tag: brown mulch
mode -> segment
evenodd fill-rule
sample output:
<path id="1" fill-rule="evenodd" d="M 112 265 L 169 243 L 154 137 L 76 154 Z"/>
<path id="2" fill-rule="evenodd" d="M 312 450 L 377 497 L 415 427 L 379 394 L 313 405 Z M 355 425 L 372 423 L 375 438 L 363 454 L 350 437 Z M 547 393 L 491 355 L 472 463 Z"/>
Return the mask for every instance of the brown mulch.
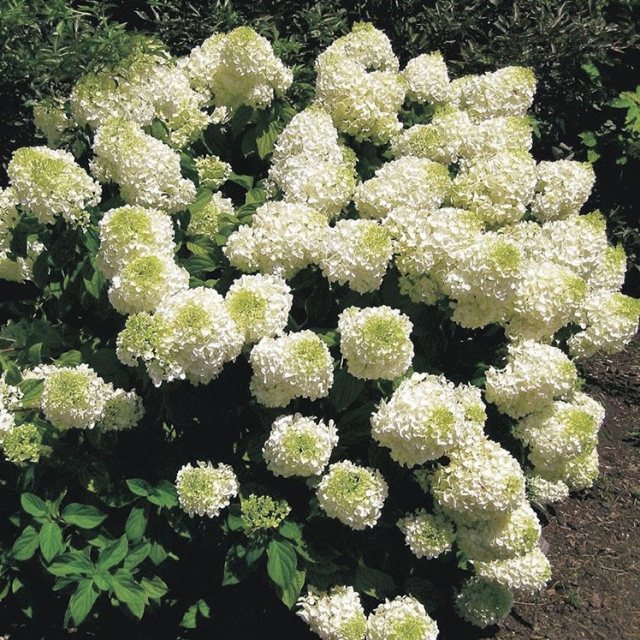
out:
<path id="1" fill-rule="evenodd" d="M 550 545 L 548 552 L 554 570 L 551 586 L 534 601 L 519 602 L 497 632 L 484 634 L 483 638 L 534 640 L 640 640 L 640 442 L 629 437 L 633 431 L 640 431 L 640 338 L 636 338 L 622 353 L 607 357 L 596 357 L 586 364 L 582 374 L 588 382 L 585 391 L 605 405 L 606 417 L 600 436 L 599 448 L 602 476 L 594 488 L 568 500 L 547 513 L 543 536 Z"/>

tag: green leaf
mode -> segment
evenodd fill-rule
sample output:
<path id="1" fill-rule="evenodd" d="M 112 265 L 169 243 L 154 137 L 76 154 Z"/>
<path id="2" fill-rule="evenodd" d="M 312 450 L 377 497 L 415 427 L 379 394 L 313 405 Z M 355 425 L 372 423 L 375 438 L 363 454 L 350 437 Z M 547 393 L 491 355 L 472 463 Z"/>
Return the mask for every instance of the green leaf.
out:
<path id="1" fill-rule="evenodd" d="M 71 597 L 69 603 L 69 610 L 72 618 L 76 625 L 81 624 L 85 619 L 92 609 L 97 599 L 99 594 L 94 588 L 92 580 L 84 580 L 78 584 L 77 589 Z"/>
<path id="2" fill-rule="evenodd" d="M 93 506 L 76 503 L 71 503 L 62 510 L 62 517 L 65 522 L 79 527 L 83 529 L 91 529 L 97 527 L 105 520 L 107 516 L 99 510 Z"/>
<path id="3" fill-rule="evenodd" d="M 339 369 L 335 372 L 334 381 L 329 394 L 329 401 L 336 410 L 342 411 L 348 408 L 358 397 L 364 388 L 364 381 L 351 375 L 344 369 Z"/>
<path id="4" fill-rule="evenodd" d="M 21 504 L 24 511 L 35 517 L 45 517 L 47 512 L 45 503 L 42 499 L 35 495 L 30 493 L 22 493 L 20 500 Z"/>
<path id="5" fill-rule="evenodd" d="M 58 524 L 51 522 L 45 522 L 42 526 L 39 534 L 40 548 L 44 560 L 48 563 L 62 550 L 63 546 L 62 532 Z"/>
<path id="6" fill-rule="evenodd" d="M 27 357 L 30 364 L 35 365 L 42 363 L 42 353 L 43 343 L 39 342 L 30 346 L 27 351 Z"/>
<path id="7" fill-rule="evenodd" d="M 148 498 L 148 501 L 158 506 L 170 508 L 177 506 L 178 502 L 177 492 L 174 484 L 166 480 L 162 480 L 157 486 L 153 488 Z"/>
<path id="8" fill-rule="evenodd" d="M 126 602 L 125 604 L 127 608 L 137 620 L 141 620 L 144 614 L 145 606 L 145 602 L 139 600 L 135 602 Z"/>
<path id="9" fill-rule="evenodd" d="M 278 530 L 280 534 L 284 537 L 291 540 L 297 541 L 301 541 L 302 537 L 302 533 L 300 525 L 292 521 L 284 520 Z"/>
<path id="10" fill-rule="evenodd" d="M 133 494 L 144 497 L 148 496 L 152 490 L 152 486 L 148 482 L 143 479 L 127 479 L 126 483 L 129 489 Z"/>
<path id="11" fill-rule="evenodd" d="M 134 568 L 144 561 L 148 557 L 151 550 L 151 544 L 149 541 L 145 541 L 132 549 L 126 557 L 123 564 L 124 568 L 130 570 Z"/>
<path id="12" fill-rule="evenodd" d="M 305 582 L 306 575 L 304 571 L 296 570 L 293 578 L 285 588 L 279 588 L 279 596 L 282 602 L 290 609 L 295 605 Z"/>
<path id="13" fill-rule="evenodd" d="M 134 506 L 131 511 L 126 521 L 125 528 L 126 535 L 129 540 L 134 542 L 140 540 L 144 534 L 147 524 L 147 515 L 144 507 Z"/>
<path id="14" fill-rule="evenodd" d="M 12 555 L 16 560 L 23 561 L 30 559 L 35 553 L 39 546 L 39 535 L 37 530 L 33 526 L 29 525 L 22 532 L 13 544 L 12 551 Z"/>
<path id="15" fill-rule="evenodd" d="M 95 571 L 94 565 L 88 557 L 79 551 L 71 551 L 60 556 L 47 567 L 47 571 L 53 575 L 61 577 L 67 577 L 73 575 L 83 575 L 92 576 Z"/>
<path id="16" fill-rule="evenodd" d="M 96 564 L 97 569 L 102 571 L 110 569 L 120 563 L 127 555 L 129 548 L 128 541 L 126 535 L 123 535 L 112 544 L 101 551 Z"/>
<path id="17" fill-rule="evenodd" d="M 56 366 L 67 367 L 73 367 L 81 364 L 82 360 L 82 355 L 80 351 L 76 350 L 70 350 L 62 353 L 60 357 L 55 360 Z"/>
<path id="18" fill-rule="evenodd" d="M 154 565 L 157 566 L 161 564 L 168 557 L 168 553 L 160 543 L 153 542 L 149 553 L 149 558 Z"/>
<path id="19" fill-rule="evenodd" d="M 43 381 L 36 379 L 28 379 L 23 381 L 18 385 L 22 393 L 21 402 L 21 406 L 26 409 L 38 409 L 40 406 L 40 402 L 43 389 Z"/>
<path id="20" fill-rule="evenodd" d="M 136 604 L 140 603 L 147 604 L 148 600 L 145 590 L 134 579 L 129 571 L 122 569 L 118 569 L 112 578 L 113 589 L 117 598 L 122 602 Z"/>
<path id="21" fill-rule="evenodd" d="M 183 617 L 180 623 L 180 626 L 187 629 L 193 629 L 197 628 L 197 622 L 198 614 L 207 619 L 210 617 L 210 607 L 202 598 L 188 608 Z"/>
<path id="22" fill-rule="evenodd" d="M 141 585 L 148 597 L 152 599 L 159 599 L 167 593 L 168 587 L 164 581 L 157 576 L 152 576 L 152 578 L 143 577 L 141 581 Z"/>
<path id="23" fill-rule="evenodd" d="M 272 581 L 277 585 L 286 589 L 295 577 L 297 562 L 296 552 L 290 543 L 272 539 L 267 548 L 267 572 Z"/>
<path id="24" fill-rule="evenodd" d="M 250 190 L 253 186 L 254 182 L 254 178 L 252 176 L 244 175 L 239 175 L 232 172 L 228 180 L 229 181 L 239 185 L 243 187 L 247 190 Z"/>
<path id="25" fill-rule="evenodd" d="M 264 160 L 273 151 L 275 143 L 282 129 L 281 125 L 276 122 L 271 121 L 264 132 L 259 135 L 256 139 L 256 145 L 259 157 Z"/>
<path id="26" fill-rule="evenodd" d="M 371 596 L 379 600 L 389 597 L 392 597 L 396 590 L 395 583 L 392 577 L 388 574 L 360 563 L 356 569 L 354 584 L 354 588 L 358 591 Z"/>

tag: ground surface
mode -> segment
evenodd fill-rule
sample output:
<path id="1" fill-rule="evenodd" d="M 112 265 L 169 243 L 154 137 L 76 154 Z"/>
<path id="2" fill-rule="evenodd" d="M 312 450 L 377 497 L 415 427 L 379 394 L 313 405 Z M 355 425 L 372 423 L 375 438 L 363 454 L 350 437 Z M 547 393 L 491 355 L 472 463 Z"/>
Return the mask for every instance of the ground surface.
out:
<path id="1" fill-rule="evenodd" d="M 640 640 L 640 446 L 629 437 L 632 431 L 640 431 L 640 339 L 636 339 L 624 352 L 608 357 L 597 357 L 585 366 L 583 373 L 587 380 L 587 392 L 606 405 L 606 417 L 600 436 L 599 449 L 602 477 L 593 489 L 567 501 L 548 513 L 543 535 L 549 545 L 548 555 L 554 568 L 552 585 L 534 602 L 520 602 L 498 631 L 489 630 L 478 638 L 537 640 Z"/>

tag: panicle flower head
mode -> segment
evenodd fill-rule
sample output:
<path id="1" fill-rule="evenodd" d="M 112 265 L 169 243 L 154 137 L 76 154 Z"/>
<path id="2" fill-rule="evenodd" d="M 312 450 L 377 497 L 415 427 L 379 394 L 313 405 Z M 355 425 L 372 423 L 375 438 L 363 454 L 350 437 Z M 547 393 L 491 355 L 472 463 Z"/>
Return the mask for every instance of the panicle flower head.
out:
<path id="1" fill-rule="evenodd" d="M 229 505 L 232 498 L 238 494 L 239 486 L 237 478 L 231 466 L 221 463 L 214 467 L 211 462 L 198 461 L 194 468 L 189 462 L 178 471 L 176 479 L 176 486 L 180 507 L 190 516 L 195 515 L 213 517 L 219 515 L 220 511 Z"/>
<path id="2" fill-rule="evenodd" d="M 111 285 L 108 292 L 109 301 L 118 312 L 126 314 L 155 311 L 166 298 L 179 291 L 186 290 L 189 284 L 189 274 L 186 270 L 175 263 L 172 256 L 152 255 L 140 255 L 127 262 L 112 278 Z"/>
<path id="3" fill-rule="evenodd" d="M 94 150 L 95 156 L 92 162 L 92 171 L 101 181 L 118 183 L 122 197 L 128 204 L 164 210 L 170 213 L 182 210 L 194 200 L 196 191 L 193 182 L 182 177 L 180 166 L 180 156 L 165 143 L 147 134 L 135 122 L 112 118 L 99 127 L 94 138 Z"/>
<path id="4" fill-rule="evenodd" d="M 243 271 L 279 274 L 286 279 L 293 277 L 297 272 L 316 261 L 318 255 L 322 248 L 328 227 L 326 217 L 302 203 L 268 202 L 258 207 L 254 215 L 251 226 L 242 226 L 230 236 L 223 250 L 232 265 Z"/>
<path id="5" fill-rule="evenodd" d="M 567 396 L 574 388 L 577 382 L 577 374 L 575 366 L 561 350 L 555 347 L 526 340 L 516 344 L 509 345 L 507 365 L 503 369 L 490 368 L 486 374 L 486 399 L 497 406 L 499 411 L 514 418 L 521 418 L 553 400 Z"/>
<path id="6" fill-rule="evenodd" d="M 46 99 L 38 102 L 33 109 L 33 117 L 34 125 L 38 131 L 42 133 L 47 140 L 47 145 L 53 148 L 57 147 L 59 142 L 71 123 L 65 111 L 64 106 L 61 102 L 55 99 Z"/>
<path id="7" fill-rule="evenodd" d="M 543 506 L 563 501 L 569 497 L 569 488 L 563 480 L 550 481 L 535 473 L 533 473 L 527 476 L 527 493 L 530 500 L 535 504 Z"/>
<path id="8" fill-rule="evenodd" d="M 439 632 L 437 624 L 427 613 L 423 605 L 416 599 L 410 596 L 403 595 L 397 597 L 390 601 L 387 599 L 374 610 L 367 620 L 367 640 L 436 640 Z"/>
<path id="9" fill-rule="evenodd" d="M 509 589 L 495 582 L 475 576 L 467 580 L 456 598 L 456 608 L 461 617 L 475 626 L 483 628 L 496 624 L 508 615 L 513 605 L 513 595 Z"/>
<path id="10" fill-rule="evenodd" d="M 498 444 L 489 440 L 476 442 L 473 447 L 456 450 L 449 454 L 450 460 L 448 465 L 440 467 L 434 474 L 431 490 L 439 505 L 458 522 L 464 523 L 498 518 L 507 514 L 517 507 L 525 498 L 525 480 L 521 467 L 515 458 Z"/>
<path id="11" fill-rule="evenodd" d="M 541 161 L 537 167 L 537 179 L 536 194 L 532 204 L 532 212 L 535 217 L 542 222 L 560 219 L 578 213 L 588 198 L 595 181 L 595 175 L 592 164 L 567 160 L 560 160 L 556 161 Z"/>
<path id="12" fill-rule="evenodd" d="M 411 100 L 421 103 L 444 103 L 448 101 L 449 95 L 449 79 L 446 64 L 440 51 L 426 54 L 422 54 L 410 60 L 402 72 L 402 76 L 407 84 L 407 97 Z"/>
<path id="13" fill-rule="evenodd" d="M 11 463 L 19 466 L 23 466 L 30 462 L 35 463 L 39 461 L 44 452 L 48 449 L 42 445 L 42 437 L 40 432 L 36 426 L 30 422 L 26 422 L 15 426 L 5 432 L 0 431 L 0 448 L 3 452 L 6 460 Z"/>
<path id="14" fill-rule="evenodd" d="M 366 619 L 359 595 L 351 586 L 334 586 L 327 592 L 323 592 L 310 588 L 308 594 L 298 600 L 299 609 L 297 613 L 322 640 L 364 640 L 366 628 Z"/>
<path id="15" fill-rule="evenodd" d="M 362 218 L 385 218 L 394 208 L 407 207 L 414 210 L 436 210 L 443 202 L 451 186 L 451 180 L 446 167 L 426 159 L 409 156 L 404 156 L 387 163 L 377 170 L 374 177 L 362 183 L 357 188 L 353 199 Z"/>
<path id="16" fill-rule="evenodd" d="M 290 512 L 291 508 L 285 500 L 274 500 L 271 496 L 251 494 L 246 498 L 241 498 L 241 515 L 244 531 L 247 536 L 252 536 L 262 531 L 270 529 L 277 529 Z"/>
<path id="17" fill-rule="evenodd" d="M 44 380 L 43 390 L 41 398 L 41 409 L 46 419 L 58 429 L 80 428 L 91 429 L 101 420 L 104 414 L 106 404 L 113 392 L 113 388 L 97 375 L 95 371 L 85 364 L 81 364 L 75 367 L 60 367 L 50 366 L 42 368 L 42 376 Z"/>
<path id="18" fill-rule="evenodd" d="M 190 208 L 190 219 L 186 231 L 188 236 L 203 235 L 213 239 L 219 232 L 224 216 L 232 216 L 234 212 L 233 202 L 228 198 L 223 197 L 220 192 L 215 192 L 203 202 L 199 202 Z"/>
<path id="19" fill-rule="evenodd" d="M 138 424 L 144 414 L 144 408 L 141 397 L 134 391 L 127 392 L 122 389 L 112 389 L 112 392 L 105 404 L 103 414 L 98 424 L 99 428 L 110 431 L 119 431 L 131 429 Z"/>
<path id="20" fill-rule="evenodd" d="M 208 188 L 215 191 L 228 179 L 232 172 L 231 165 L 221 160 L 218 156 L 212 155 L 207 155 L 194 158 L 194 161 L 198 175 L 200 186 Z"/>
<path id="21" fill-rule="evenodd" d="M 338 434 L 334 423 L 331 419 L 326 423 L 313 417 L 307 417 L 297 414 L 279 417 L 273 422 L 270 434 L 263 448 L 263 455 L 268 468 L 274 475 L 283 477 L 320 475 L 328 463 L 334 448 L 338 442 Z"/>
<path id="22" fill-rule="evenodd" d="M 7 168 L 12 194 L 18 204 L 33 213 L 42 224 L 52 224 L 56 216 L 62 216 L 70 225 L 85 225 L 88 221 L 88 214 L 84 209 L 98 204 L 101 196 L 101 187 L 76 163 L 72 154 L 63 150 L 55 150 L 44 147 L 24 147 L 15 151 Z"/>
<path id="23" fill-rule="evenodd" d="M 391 457 L 400 464 L 411 467 L 439 458 L 453 449 L 483 440 L 484 407 L 479 395 L 472 399 L 462 387 L 457 388 L 443 376 L 415 373 L 408 379 L 403 381 L 395 391 L 389 401 L 382 401 L 371 419 L 372 437 L 383 446 L 389 448 Z"/>
<path id="24" fill-rule="evenodd" d="M 234 281 L 225 297 L 225 303 L 227 310 L 241 332 L 244 336 L 245 343 L 252 343 L 257 342 L 264 337 L 271 337 L 282 334 L 286 326 L 293 301 L 291 290 L 285 280 L 278 276 L 257 274 L 255 275 L 244 275 Z"/>
<path id="25" fill-rule="evenodd" d="M 496 560 L 488 562 L 474 562 L 474 568 L 480 577 L 493 582 L 512 591 L 522 595 L 531 595 L 543 589 L 551 577 L 551 567 L 548 559 L 539 548 L 535 548 L 527 554 L 503 560 Z"/>
<path id="26" fill-rule="evenodd" d="M 135 257 L 153 255 L 164 258 L 168 261 L 173 260 L 174 248 L 174 234 L 171 218 L 165 213 L 159 210 L 127 205 L 107 211 L 99 223 L 100 235 L 100 246 L 95 263 L 107 278 L 112 278 Z"/>
<path id="27" fill-rule="evenodd" d="M 327 233 L 326 243 L 318 262 L 324 276 L 331 282 L 337 282 L 342 285 L 347 284 L 349 288 L 359 293 L 364 293 L 376 290 L 380 287 L 393 251 L 391 236 L 387 229 L 374 220 L 344 219 L 337 222 Z"/>
<path id="28" fill-rule="evenodd" d="M 331 465 L 317 487 L 317 496 L 320 506 L 330 518 L 335 518 L 352 529 L 359 530 L 375 526 L 380 516 L 388 491 L 388 486 L 379 471 L 359 466 L 350 461 L 346 460 Z"/>
<path id="29" fill-rule="evenodd" d="M 253 349 L 249 359 L 253 372 L 250 388 L 257 401 L 267 407 L 286 407 L 293 398 L 302 397 L 314 400 L 327 396 L 333 383 L 333 361 L 326 344 L 312 331 L 307 330 L 289 334 L 276 338 L 263 338 Z"/>
<path id="30" fill-rule="evenodd" d="M 410 367 L 414 352 L 410 336 L 413 326 L 408 317 L 397 310 L 387 306 L 365 308 L 349 307 L 342 312 L 338 319 L 338 330 L 340 334 L 340 346 L 342 357 L 346 360 L 349 373 L 357 378 L 393 380 L 401 375 Z"/>
<path id="31" fill-rule="evenodd" d="M 490 561 L 510 558 L 523 555 L 533 550 L 538 544 L 541 534 L 541 528 L 538 518 L 528 502 L 524 500 L 517 508 L 503 516 L 471 524 L 460 523 L 457 532 L 457 543 L 460 550 L 470 559 L 476 561 Z"/>
<path id="32" fill-rule="evenodd" d="M 435 558 L 449 551 L 456 537 L 452 522 L 442 514 L 432 514 L 423 509 L 418 509 L 413 513 L 407 514 L 398 521 L 397 525 L 405 537 L 405 540 L 411 551 L 418 558 L 425 558 L 430 559 Z"/>

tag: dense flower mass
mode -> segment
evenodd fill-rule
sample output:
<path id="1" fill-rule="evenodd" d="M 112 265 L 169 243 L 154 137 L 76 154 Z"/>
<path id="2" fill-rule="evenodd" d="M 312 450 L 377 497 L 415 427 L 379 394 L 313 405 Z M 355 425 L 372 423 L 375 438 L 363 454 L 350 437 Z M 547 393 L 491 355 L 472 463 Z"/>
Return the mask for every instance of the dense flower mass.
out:
<path id="1" fill-rule="evenodd" d="M 99 598 L 122 578 L 132 593 L 161 604 L 164 582 L 151 568 L 167 557 L 216 563 L 224 584 L 269 580 L 279 598 L 325 640 L 435 640 L 439 628 L 426 611 L 445 588 L 461 618 L 482 628 L 502 621 L 516 599 L 542 590 L 552 576 L 536 509 L 593 486 L 599 476 L 598 439 L 605 408 L 585 393 L 574 361 L 622 349 L 637 332 L 640 302 L 621 292 L 627 266 L 624 249 L 609 243 L 604 215 L 586 210 L 595 177 L 590 164 L 567 159 L 537 162 L 532 142 L 536 122 L 527 115 L 537 86 L 532 70 L 516 66 L 451 79 L 444 56 L 434 50 L 414 57 L 402 69 L 387 36 L 370 24 L 357 24 L 316 58 L 314 86 L 304 68 L 287 68 L 275 52 L 298 52 L 295 37 L 282 49 L 247 26 L 212 35 L 179 60 L 146 39 L 136 40 L 123 61 L 88 72 L 63 98 L 38 103 L 33 120 L 50 145 L 16 149 L 8 166 L 8 186 L 0 191 L 0 279 L 16 281 L 21 297 L 2 308 L 9 320 L 0 330 L 0 450 L 17 475 L 7 486 L 42 493 L 48 515 L 26 525 L 11 553 L 12 563 L 22 552 L 50 571 L 63 558 L 86 557 L 73 545 L 89 538 L 98 569 L 129 540 L 124 565 L 97 572 L 91 597 Z M 107 522 L 87 537 L 74 534 L 65 495 L 55 502 L 56 476 L 65 460 L 69 495 L 104 509 Z M 210 616 L 196 583 L 184 624 Z M 114 588 L 108 596 L 125 604 L 137 619 L 145 611 Z M 67 523 L 55 562 L 48 555 L 58 538 L 55 520 Z M 83 585 L 80 581 L 68 609 L 72 624 Z M 193 522 L 187 516 L 219 516 L 224 518 Z M 141 514 L 150 531 L 137 536 Z M 212 454 L 230 464 L 207 462 Z"/>
<path id="2" fill-rule="evenodd" d="M 321 507 L 329 517 L 334 518 L 353 529 L 360 530 L 374 526 L 380 517 L 382 508 L 388 492 L 388 486 L 379 471 L 359 466 L 348 460 L 332 464 L 320 482 L 317 489 L 317 496 Z"/>
<path id="3" fill-rule="evenodd" d="M 219 515 L 220 511 L 230 504 L 230 500 L 238 494 L 239 486 L 236 475 L 230 466 L 222 463 L 214 467 L 211 462 L 206 462 L 199 461 L 195 467 L 190 464 L 186 464 L 177 472 L 176 485 L 180 506 L 187 514 L 193 517 L 195 515 L 213 517 Z"/>
<path id="4" fill-rule="evenodd" d="M 275 420 L 271 428 L 270 434 L 263 448 L 263 455 L 268 468 L 274 475 L 283 477 L 320 475 L 328 463 L 329 459 L 334 448 L 338 443 L 337 429 L 331 419 L 327 424 L 312 417 L 305 417 L 298 413 L 290 416 L 282 416 Z"/>

